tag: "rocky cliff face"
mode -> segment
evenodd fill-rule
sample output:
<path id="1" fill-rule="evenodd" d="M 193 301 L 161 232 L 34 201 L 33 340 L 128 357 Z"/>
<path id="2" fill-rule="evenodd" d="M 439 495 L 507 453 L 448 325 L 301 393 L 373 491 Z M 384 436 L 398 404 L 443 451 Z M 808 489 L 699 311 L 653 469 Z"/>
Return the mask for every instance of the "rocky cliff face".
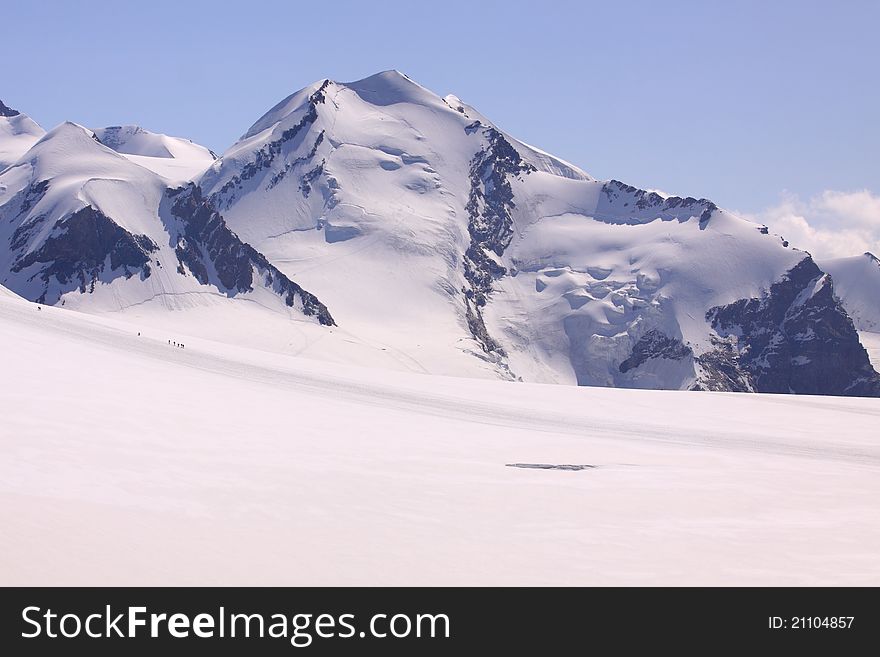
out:
<path id="1" fill-rule="evenodd" d="M 597 213 L 601 219 L 605 211 L 614 208 L 616 217 L 626 216 L 628 222 L 652 221 L 656 219 L 667 220 L 687 221 L 695 216 L 699 216 L 699 228 L 704 229 L 718 207 L 715 203 L 705 198 L 697 199 L 693 197 L 662 196 L 656 192 L 643 190 L 616 180 L 611 180 L 604 184 Z"/>
<path id="2" fill-rule="evenodd" d="M 692 355 L 692 350 L 678 339 L 670 337 L 655 329 L 651 329 L 638 340 L 634 346 L 631 355 L 619 365 L 619 372 L 624 373 L 640 366 L 648 360 L 656 358 L 678 361 Z"/>
<path id="3" fill-rule="evenodd" d="M 17 116 L 21 113 L 16 110 L 12 109 L 7 106 L 0 99 L 0 117 L 10 118 L 16 116 Z"/>
<path id="4" fill-rule="evenodd" d="M 244 182 L 253 178 L 262 171 L 269 168 L 282 151 L 284 145 L 305 134 L 309 128 L 318 119 L 318 107 L 326 101 L 325 93 L 330 80 L 325 80 L 309 98 L 307 110 L 296 124 L 286 129 L 277 137 L 267 143 L 255 152 L 252 159 L 242 167 L 241 171 L 226 182 L 212 197 L 212 202 L 221 207 L 227 207 L 236 200 L 236 194 Z M 286 175 L 289 170 L 301 162 L 290 162 L 269 182 L 269 188 L 276 186 Z M 320 132 L 314 142 L 309 156 L 302 158 L 303 162 L 312 158 L 325 137 Z"/>
<path id="5" fill-rule="evenodd" d="M 489 335 L 480 309 L 487 304 L 494 280 L 506 274 L 507 269 L 497 260 L 503 255 L 513 236 L 513 221 L 511 213 L 515 207 L 510 179 L 533 172 L 534 167 L 524 162 L 520 155 L 495 127 L 482 127 L 478 121 L 464 128 L 469 132 L 480 130 L 484 133 L 487 145 L 472 158 L 470 169 L 470 191 L 466 207 L 470 244 L 464 256 L 464 274 L 469 286 L 465 289 L 467 322 L 473 336 L 485 351 L 503 353 L 503 348 Z"/>
<path id="6" fill-rule="evenodd" d="M 704 374 L 696 387 L 714 390 L 754 390 L 759 392 L 813 394 L 880 396 L 880 376 L 872 367 L 851 320 L 834 294 L 831 279 L 808 256 L 770 288 L 762 298 L 743 299 L 728 305 L 711 309 L 706 317 L 718 336 L 716 348 L 699 357 Z"/>
<path id="7" fill-rule="evenodd" d="M 202 285 L 217 283 L 221 289 L 232 295 L 252 291 L 255 283 L 255 274 L 262 275 L 265 285 L 283 297 L 287 305 L 292 307 L 298 304 L 304 315 L 315 317 L 322 325 L 333 326 L 335 322 L 326 306 L 315 296 L 292 281 L 275 267 L 260 253 L 248 244 L 241 241 L 229 227 L 210 201 L 204 198 L 199 187 L 191 184 L 187 187 L 169 191 L 168 196 L 171 200 L 171 214 L 179 220 L 176 233 L 172 233 L 178 264 L 178 273 L 185 275 L 188 270 Z"/>
<path id="8" fill-rule="evenodd" d="M 83 293 L 93 291 L 98 280 L 109 281 L 121 276 L 128 278 L 136 274 L 146 279 L 151 275 L 150 254 L 159 248 L 147 235 L 135 235 L 125 230 L 104 214 L 94 208 L 88 206 L 55 223 L 49 236 L 38 249 L 19 255 L 12 264 L 11 271 L 17 273 L 33 268 L 29 279 L 42 281 L 42 292 L 34 299 L 41 303 L 56 303 L 63 293 L 77 289 Z M 45 217 L 20 227 L 13 235 L 11 246 L 22 248 L 31 232 L 41 227 Z"/>

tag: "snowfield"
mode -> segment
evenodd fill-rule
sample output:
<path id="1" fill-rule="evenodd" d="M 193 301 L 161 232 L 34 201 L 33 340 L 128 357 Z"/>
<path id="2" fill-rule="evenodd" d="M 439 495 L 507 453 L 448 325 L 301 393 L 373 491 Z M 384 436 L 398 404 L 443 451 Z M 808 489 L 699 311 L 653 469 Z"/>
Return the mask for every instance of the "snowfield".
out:
<path id="1" fill-rule="evenodd" d="M 4 366 L 0 471 L 2 585 L 213 585 L 455 585 L 716 584 L 735 585 L 880 585 L 880 406 L 876 399 L 613 389 L 504 382 L 363 369 L 190 338 L 166 330 L 32 304 L 4 293 L 0 298 L 0 352 Z M 596 465 L 579 471 L 505 467 L 512 463 Z"/>
<path id="2" fill-rule="evenodd" d="M 131 161 L 160 175 L 170 183 L 180 185 L 192 179 L 201 173 L 214 162 L 215 156 L 210 150 L 189 140 L 150 132 L 138 126 L 115 126 L 95 130 L 95 135 L 102 144 L 123 155 Z"/>
<path id="3" fill-rule="evenodd" d="M 880 333 L 860 332 L 860 340 L 865 347 L 868 353 L 872 363 L 875 369 L 880 368 Z"/>

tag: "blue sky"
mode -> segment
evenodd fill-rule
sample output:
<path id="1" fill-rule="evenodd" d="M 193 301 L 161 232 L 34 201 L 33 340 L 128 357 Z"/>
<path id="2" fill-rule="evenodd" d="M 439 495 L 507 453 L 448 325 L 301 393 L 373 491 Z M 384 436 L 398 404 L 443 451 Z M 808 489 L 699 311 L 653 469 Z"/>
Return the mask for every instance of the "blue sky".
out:
<path id="1" fill-rule="evenodd" d="M 600 2 L 441 2 L 255 1 L 33 2 L 7 3 L 0 24 L 3 64 L 0 75 L 0 98 L 49 128 L 67 118 L 92 127 L 124 123 L 194 139 L 219 152 L 225 149 L 274 103 L 291 92 L 324 76 L 345 82 L 394 67 L 441 95 L 454 92 L 512 134 L 579 165 L 591 174 L 675 193 L 709 197 L 725 207 L 756 214 L 786 198 L 806 207 L 827 191 L 880 193 L 880 38 L 880 2 L 849 0 L 835 2 Z"/>

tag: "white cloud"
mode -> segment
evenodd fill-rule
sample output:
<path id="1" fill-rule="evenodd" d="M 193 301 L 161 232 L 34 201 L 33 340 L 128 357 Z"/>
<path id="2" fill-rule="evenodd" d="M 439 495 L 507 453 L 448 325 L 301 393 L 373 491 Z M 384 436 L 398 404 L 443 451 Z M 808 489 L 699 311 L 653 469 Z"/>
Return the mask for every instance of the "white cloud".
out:
<path id="1" fill-rule="evenodd" d="M 771 231 L 784 237 L 794 246 L 808 251 L 818 259 L 857 255 L 869 251 L 880 256 L 880 197 L 867 190 L 852 192 L 828 191 L 804 201 L 795 195 L 784 193 L 779 203 L 755 214 L 744 213 L 742 216 L 759 223 L 767 224 Z"/>

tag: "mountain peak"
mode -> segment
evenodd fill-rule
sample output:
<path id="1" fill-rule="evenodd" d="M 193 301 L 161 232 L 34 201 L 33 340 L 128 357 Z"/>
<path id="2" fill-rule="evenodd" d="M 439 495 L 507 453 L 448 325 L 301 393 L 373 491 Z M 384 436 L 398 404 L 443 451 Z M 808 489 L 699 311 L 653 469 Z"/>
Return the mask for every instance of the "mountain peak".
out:
<path id="1" fill-rule="evenodd" d="M 35 165 L 38 178 L 46 179 L 59 175 L 67 175 L 71 171 L 76 170 L 86 177 L 101 178 L 116 178 L 133 176 L 144 182 L 148 179 L 135 173 L 141 168 L 128 162 L 124 157 L 101 143 L 92 130 L 73 122 L 65 121 L 43 135 L 28 151 L 27 158 Z M 122 171 L 128 172 L 123 175 Z"/>
<path id="2" fill-rule="evenodd" d="M 355 92 L 364 100 L 375 105 L 384 106 L 407 102 L 422 104 L 426 102 L 440 102 L 439 96 L 415 82 L 400 71 L 392 69 L 380 72 L 357 81 L 345 83 L 341 85 Z"/>
<path id="3" fill-rule="evenodd" d="M 20 115 L 20 112 L 9 107 L 4 104 L 2 100 L 0 100 L 0 117 L 4 117 L 9 118 Z"/>
<path id="4" fill-rule="evenodd" d="M 0 101 L 0 125 L 0 172 L 13 164 L 29 150 L 45 133 L 43 129 L 25 114 L 10 108 Z"/>
<path id="5" fill-rule="evenodd" d="M 172 154 L 164 143 L 165 135 L 153 133 L 137 125 L 100 127 L 94 131 L 97 138 L 102 144 L 119 153 L 138 155 L 144 155 L 163 158 L 173 158 Z"/>
<path id="6" fill-rule="evenodd" d="M 871 261 L 880 266 L 880 259 L 872 253 L 870 252 L 865 252 L 864 255 L 866 257 Z"/>
<path id="7" fill-rule="evenodd" d="M 49 139 L 66 138 L 78 139 L 86 136 L 89 140 L 97 142 L 98 141 L 93 131 L 77 123 L 70 121 L 65 121 L 46 133 L 41 141 L 48 141 Z"/>

